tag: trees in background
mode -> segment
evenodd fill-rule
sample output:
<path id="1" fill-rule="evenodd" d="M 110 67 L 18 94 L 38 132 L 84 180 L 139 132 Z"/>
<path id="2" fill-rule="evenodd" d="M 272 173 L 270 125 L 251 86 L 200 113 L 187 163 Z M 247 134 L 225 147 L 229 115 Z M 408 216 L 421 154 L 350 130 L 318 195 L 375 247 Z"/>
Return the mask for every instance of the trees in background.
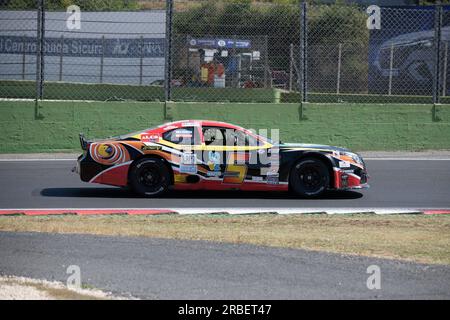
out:
<path id="1" fill-rule="evenodd" d="M 297 49 L 294 59 L 298 60 L 298 48 L 300 40 L 300 6 L 298 1 L 255 2 L 250 0 L 227 0 L 223 1 L 206 1 L 195 7 L 176 12 L 174 19 L 174 34 L 189 35 L 193 37 L 211 36 L 230 37 L 236 36 L 241 39 L 252 36 L 266 37 L 268 48 L 268 63 L 272 69 L 289 71 L 290 62 L 290 45 L 294 44 Z M 308 65 L 314 73 L 309 74 L 312 82 L 315 76 L 319 79 L 325 79 L 326 74 L 330 74 L 330 85 L 335 86 L 338 49 L 340 43 L 344 49 L 346 55 L 341 67 L 354 75 L 348 78 L 355 82 L 360 82 L 362 86 L 367 85 L 367 51 L 369 39 L 369 32 L 366 26 L 367 15 L 364 9 L 353 5 L 343 5 L 339 3 L 330 5 L 314 5 L 308 7 L 308 43 L 310 55 Z"/>
<path id="2" fill-rule="evenodd" d="M 45 0 L 45 8 L 48 10 L 63 10 L 69 6 L 75 4 L 79 6 L 82 10 L 90 11 L 99 10 L 125 10 L 138 9 L 139 7 L 137 0 L 68 0 Z M 37 4 L 37 0 L 3 0 L 1 2 L 2 6 L 12 9 L 35 9 Z"/>

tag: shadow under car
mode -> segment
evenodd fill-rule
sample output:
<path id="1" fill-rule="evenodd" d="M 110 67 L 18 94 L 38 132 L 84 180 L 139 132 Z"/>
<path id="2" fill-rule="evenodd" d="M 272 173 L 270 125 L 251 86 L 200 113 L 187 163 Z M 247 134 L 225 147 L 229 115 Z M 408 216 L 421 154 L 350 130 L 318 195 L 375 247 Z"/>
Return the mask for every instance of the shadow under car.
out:
<path id="1" fill-rule="evenodd" d="M 156 198 L 163 199 L 269 199 L 316 200 L 320 199 L 325 200 L 345 200 L 358 199 L 364 196 L 362 193 L 354 191 L 339 191 L 329 190 L 319 197 L 311 198 L 302 198 L 290 192 L 274 192 L 252 191 L 210 191 L 206 190 L 198 191 L 177 191 L 173 190 Z M 40 195 L 46 197 L 69 197 L 92 198 L 146 198 L 136 194 L 131 190 L 127 188 L 103 187 L 69 187 L 65 188 L 45 188 L 41 190 Z"/>

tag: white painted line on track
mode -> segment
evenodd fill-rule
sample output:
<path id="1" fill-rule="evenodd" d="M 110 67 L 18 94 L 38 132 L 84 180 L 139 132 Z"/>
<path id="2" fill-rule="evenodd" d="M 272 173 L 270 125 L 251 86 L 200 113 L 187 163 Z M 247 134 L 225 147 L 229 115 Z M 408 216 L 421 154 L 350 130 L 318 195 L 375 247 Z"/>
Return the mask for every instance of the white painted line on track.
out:
<path id="1" fill-rule="evenodd" d="M 292 214 L 312 214 L 316 213 L 333 214 L 347 214 L 364 213 L 387 214 L 407 214 L 418 213 L 426 210 L 430 210 L 430 208 L 419 209 L 415 208 L 338 208 L 340 209 L 334 208 L 210 208 L 206 209 L 202 208 L 170 208 L 170 210 L 177 212 L 180 214 L 202 214 L 226 212 L 226 213 L 239 215 L 240 214 L 265 214 L 275 213 L 287 215 Z"/>
<path id="2" fill-rule="evenodd" d="M 292 207 L 288 208 L 276 207 L 234 207 L 227 208 L 221 207 L 214 208 L 208 207 L 209 208 L 195 207 L 186 208 L 178 207 L 171 207 L 165 209 L 168 209 L 179 212 L 191 213 L 200 212 L 221 212 L 228 211 L 248 213 L 257 212 L 277 212 L 281 214 L 301 213 L 318 212 L 333 212 L 337 213 L 358 212 L 381 212 L 386 213 L 390 212 L 397 213 L 405 213 L 416 212 L 424 210 L 445 210 L 448 208 L 436 207 L 408 207 L 404 208 L 400 207 L 345 207 L 341 208 L 331 207 Z"/>

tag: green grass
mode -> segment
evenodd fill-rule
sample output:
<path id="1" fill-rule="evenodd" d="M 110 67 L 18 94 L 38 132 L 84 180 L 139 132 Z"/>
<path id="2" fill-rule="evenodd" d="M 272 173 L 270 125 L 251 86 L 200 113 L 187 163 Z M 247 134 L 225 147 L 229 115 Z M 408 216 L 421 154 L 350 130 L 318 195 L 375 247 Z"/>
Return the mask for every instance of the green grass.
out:
<path id="1" fill-rule="evenodd" d="M 74 100 L 119 101 L 126 100 L 158 102 L 165 100 L 164 87 L 146 85 L 148 86 L 113 84 L 94 84 L 80 83 L 54 82 L 46 81 L 44 87 L 44 98 L 48 100 Z M 174 87 L 172 90 L 172 98 L 176 101 L 245 102 L 263 102 L 272 103 L 279 102 L 280 98 L 280 94 L 278 90 L 274 89 L 262 89 L 258 88 L 252 89 L 224 88 L 200 88 Z M 36 92 L 36 85 L 34 81 L 6 81 L 4 80 L 0 82 L 0 97 L 7 98 L 23 98 L 34 99 Z"/>
<path id="2" fill-rule="evenodd" d="M 85 100 L 106 101 L 123 100 L 159 102 L 165 100 L 164 87 L 145 85 L 146 86 L 117 84 L 95 84 L 46 81 L 44 88 L 44 98 L 50 100 Z M 297 103 L 301 100 L 299 93 L 269 88 L 242 89 L 238 88 L 217 88 L 173 87 L 172 92 L 172 100 L 180 102 L 231 102 L 254 103 Z M 432 104 L 432 96 L 408 95 L 392 95 L 333 93 L 308 93 L 308 103 L 359 103 Z M 7 98 L 22 98 L 35 99 L 36 87 L 35 81 L 9 80 L 0 80 L 0 97 Z M 450 105 L 450 97 L 441 97 L 441 103 Z"/>
<path id="3" fill-rule="evenodd" d="M 270 215 L 245 215 L 241 216 L 231 215 L 192 215 L 126 216 L 36 216 L 0 217 L 0 231 L 24 231 L 131 236 L 214 241 L 233 243 L 247 243 L 259 245 L 294 248 L 407 260 L 430 263 L 450 264 L 450 216 L 446 215 L 428 216 L 424 215 Z"/>
<path id="4" fill-rule="evenodd" d="M 338 94 L 334 93 L 316 93 L 308 93 L 307 100 L 310 103 L 364 103 L 387 104 L 432 104 L 432 96 L 414 95 L 404 95 L 370 94 L 358 94 L 342 93 Z M 300 97 L 299 93 L 293 92 L 285 92 L 281 94 L 281 103 L 291 103 L 299 101 Z M 450 104 L 450 97 L 441 97 L 441 104 Z"/>

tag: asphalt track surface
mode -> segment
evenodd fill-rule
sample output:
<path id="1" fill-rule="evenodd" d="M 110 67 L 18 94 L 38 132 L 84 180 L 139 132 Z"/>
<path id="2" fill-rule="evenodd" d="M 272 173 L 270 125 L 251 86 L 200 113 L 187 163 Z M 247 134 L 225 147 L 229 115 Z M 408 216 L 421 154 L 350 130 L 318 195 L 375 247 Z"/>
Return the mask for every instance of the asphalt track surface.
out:
<path id="1" fill-rule="evenodd" d="M 371 188 L 367 190 L 338 192 L 329 192 L 319 199 L 301 199 L 289 193 L 243 192 L 184 191 L 172 192 L 159 198 L 151 199 L 137 197 L 130 190 L 119 188 L 85 183 L 81 181 L 77 175 L 71 172 L 71 168 L 75 165 L 75 161 L 0 161 L 0 208 L 168 208 L 243 208 L 247 207 L 270 208 L 320 208 L 324 207 L 343 208 L 403 208 L 446 209 L 450 208 L 450 160 L 367 160 L 367 166 L 371 177 L 369 181 Z"/>
<path id="2" fill-rule="evenodd" d="M 450 299 L 450 266 L 425 265 L 389 260 L 314 252 L 292 249 L 272 248 L 248 245 L 221 244 L 202 241 L 189 241 L 120 237 L 105 237 L 86 235 L 68 235 L 0 232 L 0 274 L 21 276 L 66 282 L 68 277 L 67 267 L 74 264 L 80 267 L 82 283 L 117 294 L 149 299 Z M 367 279 L 372 275 L 367 273 L 367 267 L 377 265 L 380 269 L 381 289 L 367 289 Z"/>

